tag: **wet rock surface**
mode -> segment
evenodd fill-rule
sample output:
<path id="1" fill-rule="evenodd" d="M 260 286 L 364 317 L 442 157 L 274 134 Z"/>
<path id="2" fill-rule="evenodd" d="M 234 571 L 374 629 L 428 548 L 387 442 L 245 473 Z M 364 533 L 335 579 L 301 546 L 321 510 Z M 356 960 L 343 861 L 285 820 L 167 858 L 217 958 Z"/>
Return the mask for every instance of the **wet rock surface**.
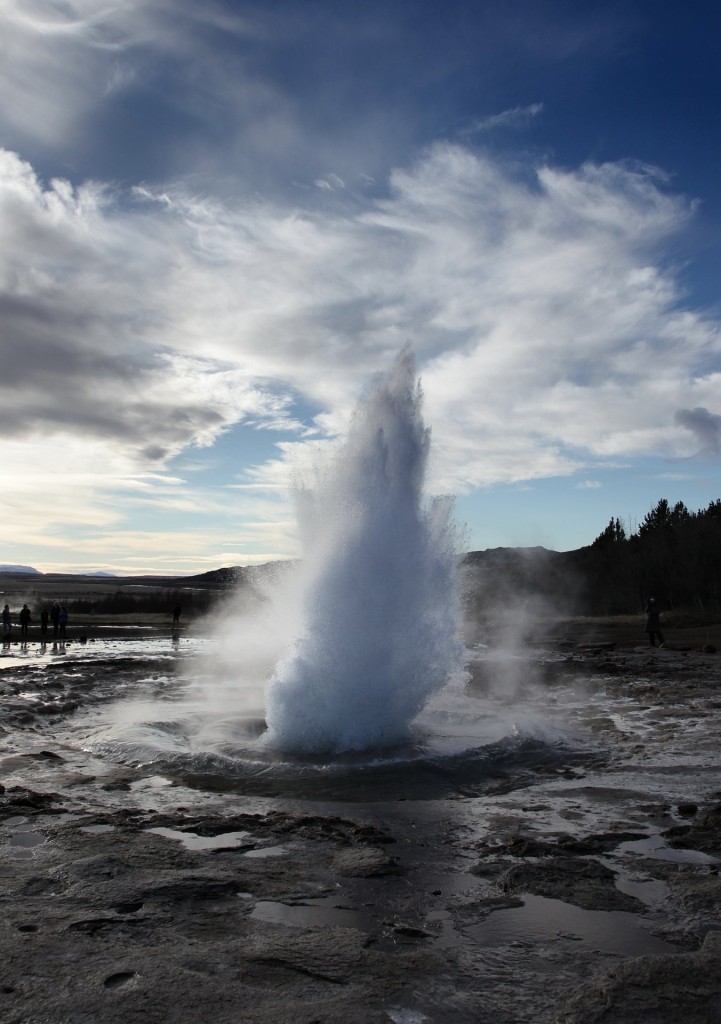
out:
<path id="1" fill-rule="evenodd" d="M 721 973 L 721 932 L 709 932 L 698 952 L 671 956 L 643 957 L 630 960 L 598 977 L 571 998 L 566 1008 L 557 1018 L 558 1024 L 633 1024 L 643 1021 L 671 1024 L 682 1021 L 686 1024 L 710 1024 L 721 1019 L 721 995 L 718 990 Z"/>
<path id="2" fill-rule="evenodd" d="M 212 792 L 148 775 L 142 765 L 118 764 L 88 753 L 72 732 L 80 714 L 148 683 L 158 666 L 151 660 L 90 658 L 83 666 L 57 663 L 46 669 L 0 662 L 0 1020 L 15 1024 L 85 1024 L 106 1022 L 324 1022 L 566 1024 L 721 1021 L 721 803 L 718 740 L 721 717 L 721 658 L 698 651 L 619 649 L 566 643 L 552 664 L 534 655 L 513 678 L 486 662 L 472 667 L 468 691 L 484 702 L 513 684 L 513 714 L 530 701 L 560 716 L 546 721 L 575 739 L 567 757 L 525 775 L 500 764 L 497 775 L 472 785 L 452 784 L 444 797 L 349 804 Z"/>
<path id="3" fill-rule="evenodd" d="M 693 849 L 721 856 L 721 802 L 707 809 L 699 816 L 697 821 L 690 825 L 678 825 L 667 830 L 664 834 L 669 847 Z M 686 817 L 687 813 L 679 809 L 679 813 Z"/>
<path id="4" fill-rule="evenodd" d="M 561 900 L 589 910 L 617 910 L 639 912 L 645 909 L 641 901 L 618 890 L 615 884 L 616 875 L 612 870 L 594 859 L 581 860 L 570 857 L 556 857 L 533 864 L 527 863 L 516 865 L 503 872 L 497 883 L 503 892 L 531 893 Z"/>

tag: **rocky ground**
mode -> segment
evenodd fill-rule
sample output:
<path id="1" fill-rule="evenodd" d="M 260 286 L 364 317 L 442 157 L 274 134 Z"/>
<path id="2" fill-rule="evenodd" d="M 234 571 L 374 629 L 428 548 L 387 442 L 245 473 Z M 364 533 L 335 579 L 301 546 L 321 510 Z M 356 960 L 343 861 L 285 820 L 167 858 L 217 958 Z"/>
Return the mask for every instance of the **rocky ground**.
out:
<path id="1" fill-rule="evenodd" d="M 0 941 L 0 1020 L 13 1024 L 69 1024 L 155 1022 L 409 1024 L 468 1022 L 551 1024 L 693 1024 L 721 1021 L 721 784 L 718 749 L 721 720 L 721 657 L 679 640 L 662 652 L 567 628 L 547 638 L 559 656 L 534 666 L 533 680 L 550 707 L 574 701 L 575 727 L 593 739 L 588 757 L 511 787 L 500 777 L 482 793 L 459 790 L 446 799 L 337 806 L 250 798 L 238 794 L 199 792 L 86 756 L 57 741 L 63 723 L 102 694 L 102 682 L 60 667 L 18 681 L 11 650 L 0 664 L 0 862 L 2 866 Z M 481 695 L 494 684 L 493 658 L 471 664 L 470 687 Z"/>

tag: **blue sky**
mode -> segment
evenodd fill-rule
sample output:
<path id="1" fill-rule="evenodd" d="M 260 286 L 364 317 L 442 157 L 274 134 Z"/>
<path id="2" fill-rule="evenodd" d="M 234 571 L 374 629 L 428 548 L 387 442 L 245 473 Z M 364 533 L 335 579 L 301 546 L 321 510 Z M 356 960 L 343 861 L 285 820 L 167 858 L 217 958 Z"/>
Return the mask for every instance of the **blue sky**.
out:
<path id="1" fill-rule="evenodd" d="M 414 348 L 433 440 L 427 492 L 455 494 L 470 548 L 539 544 L 563 551 L 590 543 L 614 515 L 633 528 L 662 496 L 698 509 L 721 496 L 721 310 L 718 289 L 721 256 L 720 7 L 710 2 L 512 0 L 479 2 L 281 0 L 263 4 L 177 0 L 6 0 L 0 7 L 0 294 L 2 473 L 0 563 L 31 564 L 42 570 L 182 573 L 298 555 L 291 487 L 344 434 L 358 396 L 408 341 Z"/>

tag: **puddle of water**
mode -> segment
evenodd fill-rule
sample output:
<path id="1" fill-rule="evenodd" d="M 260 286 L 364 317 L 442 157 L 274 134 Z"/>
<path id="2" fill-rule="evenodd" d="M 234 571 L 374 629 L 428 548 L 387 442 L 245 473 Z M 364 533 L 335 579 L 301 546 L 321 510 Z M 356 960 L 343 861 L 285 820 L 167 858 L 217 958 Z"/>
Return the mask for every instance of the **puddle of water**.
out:
<path id="1" fill-rule="evenodd" d="M 706 865 L 716 865 L 721 864 L 721 858 L 691 849 L 677 849 L 668 847 L 663 837 L 656 835 L 639 840 L 624 842 L 618 848 L 618 854 L 630 854 L 651 859 L 656 859 L 676 863 Z"/>
<path id="2" fill-rule="evenodd" d="M 287 855 L 289 851 L 288 849 L 282 846 L 272 846 L 270 847 L 259 847 L 247 851 L 244 856 L 248 858 L 252 858 L 261 859 Z"/>
<path id="3" fill-rule="evenodd" d="M 582 909 L 558 900 L 534 895 L 525 895 L 523 907 L 498 910 L 478 925 L 462 928 L 462 934 L 484 948 L 517 944 L 532 944 L 562 939 L 576 940 L 603 952 L 625 955 L 674 952 L 675 947 L 649 933 L 634 913 L 618 911 L 597 911 Z"/>
<path id="4" fill-rule="evenodd" d="M 248 831 L 231 832 L 213 836 L 201 836 L 194 833 L 181 831 L 163 827 L 156 827 L 146 831 L 170 839 L 182 842 L 186 849 L 194 851 L 229 849 L 241 848 L 253 840 L 253 836 Z"/>
<path id="5" fill-rule="evenodd" d="M 339 926 L 357 929 L 366 932 L 378 931 L 378 923 L 373 921 L 369 916 L 353 910 L 338 907 L 334 905 L 335 896 L 317 899 L 310 899 L 299 905 L 291 905 L 270 901 L 258 901 L 250 915 L 251 918 L 273 923 L 298 927 L 328 927 Z"/>
<path id="6" fill-rule="evenodd" d="M 40 833 L 34 830 L 33 826 L 29 824 L 20 824 L 16 827 L 16 831 L 8 838 L 7 842 L 12 856 L 19 859 L 29 859 L 33 857 L 35 848 L 40 846 L 46 843 L 46 837 Z"/>
<path id="7" fill-rule="evenodd" d="M 661 907 L 668 897 L 669 891 L 667 884 L 661 880 L 651 879 L 637 879 L 617 877 L 616 882 L 616 887 L 620 892 L 638 899 L 651 909 L 655 909 Z"/>
<path id="8" fill-rule="evenodd" d="M 94 824 L 96 825 L 81 826 L 78 831 L 85 833 L 96 834 L 101 834 L 114 831 L 115 830 L 115 826 L 107 824 Z"/>

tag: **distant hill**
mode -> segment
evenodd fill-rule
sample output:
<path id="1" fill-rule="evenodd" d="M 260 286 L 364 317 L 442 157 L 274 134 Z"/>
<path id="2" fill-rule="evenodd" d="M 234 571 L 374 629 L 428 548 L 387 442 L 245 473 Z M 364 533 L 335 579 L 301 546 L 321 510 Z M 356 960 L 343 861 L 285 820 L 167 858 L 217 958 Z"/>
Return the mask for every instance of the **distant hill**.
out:
<path id="1" fill-rule="evenodd" d="M 205 589 L 218 590 L 232 589 L 239 586 L 260 584 L 267 579 L 272 579 L 286 572 L 295 564 L 294 560 L 283 560 L 245 566 L 238 566 L 225 567 L 190 576 L 173 578 L 176 586 L 191 586 Z"/>
<path id="2" fill-rule="evenodd" d="M 476 616 L 502 608 L 515 608 L 520 622 L 524 605 L 528 612 L 544 603 L 565 614 L 571 613 L 582 604 L 586 582 L 579 570 L 579 551 L 558 552 L 540 547 L 523 548 L 499 548 L 467 552 L 462 558 L 460 564 L 464 604 L 468 613 Z"/>
<path id="3" fill-rule="evenodd" d="M 721 617 L 721 499 L 702 513 L 692 514 L 673 509 L 663 519 L 664 503 L 645 519 L 637 534 L 627 539 L 617 519 L 591 544 L 573 551 L 558 552 L 540 547 L 487 549 L 467 552 L 459 557 L 463 607 L 467 617 L 480 623 L 504 615 L 511 630 L 522 631 L 524 620 L 546 614 L 598 616 L 640 614 L 649 595 L 654 594 L 666 611 L 688 609 L 697 615 Z M 55 599 L 76 600 L 76 611 L 105 608 L 108 612 L 165 611 L 182 602 L 183 615 L 201 614 L 233 591 L 243 592 L 246 602 L 263 600 L 268 586 L 294 568 L 294 560 L 242 566 L 228 566 L 190 576 L 117 576 L 103 571 L 88 575 L 43 573 L 29 566 L 0 565 L 6 595 L 16 592 L 19 598 L 31 589 L 39 600 Z"/>

